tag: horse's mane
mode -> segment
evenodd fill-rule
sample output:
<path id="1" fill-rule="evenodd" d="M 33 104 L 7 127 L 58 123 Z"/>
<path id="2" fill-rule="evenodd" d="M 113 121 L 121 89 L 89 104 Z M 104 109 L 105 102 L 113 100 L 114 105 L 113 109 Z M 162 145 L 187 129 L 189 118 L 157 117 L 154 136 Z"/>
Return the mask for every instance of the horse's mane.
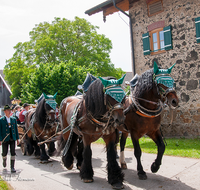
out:
<path id="1" fill-rule="evenodd" d="M 141 97 L 142 95 L 143 94 L 148 91 L 152 89 L 153 87 L 154 82 L 153 81 L 153 77 L 154 71 L 155 70 L 151 69 L 146 71 L 138 78 L 138 81 L 134 92 L 134 96 L 137 97 Z"/>
<path id="2" fill-rule="evenodd" d="M 35 118 L 39 125 L 39 126 L 43 128 L 45 124 L 46 120 L 46 115 L 47 117 L 45 107 L 45 99 L 44 96 L 37 106 L 35 113 Z"/>
<path id="3" fill-rule="evenodd" d="M 86 109 L 87 111 L 91 112 L 94 117 L 101 117 L 106 111 L 106 107 L 104 103 L 104 98 L 103 85 L 100 79 L 97 79 L 90 85 L 88 90 L 84 97 Z"/>

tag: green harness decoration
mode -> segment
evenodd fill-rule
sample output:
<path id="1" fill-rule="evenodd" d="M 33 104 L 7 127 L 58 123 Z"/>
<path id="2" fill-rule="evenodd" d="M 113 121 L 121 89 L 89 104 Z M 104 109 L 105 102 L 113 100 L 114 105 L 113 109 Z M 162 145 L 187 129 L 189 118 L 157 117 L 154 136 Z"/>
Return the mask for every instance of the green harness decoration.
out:
<path id="1" fill-rule="evenodd" d="M 122 88 L 121 85 L 122 84 L 124 79 L 126 75 L 124 75 L 121 79 L 117 80 L 114 79 L 106 80 L 100 77 L 98 78 L 101 80 L 104 87 L 105 93 L 106 94 L 110 95 L 110 96 L 118 102 L 121 103 L 124 98 L 126 95 L 126 94 Z"/>
<path id="2" fill-rule="evenodd" d="M 175 65 L 176 63 L 171 66 L 170 68 L 166 69 L 159 69 L 156 62 L 154 60 L 154 73 L 153 80 L 158 84 L 162 84 L 167 87 L 168 87 L 168 91 L 170 88 L 170 90 L 174 88 L 174 81 L 172 77 L 170 76 L 172 69 Z M 164 90 L 161 86 L 160 88 L 161 94 L 165 94 L 166 96 L 166 90 Z"/>
<path id="3" fill-rule="evenodd" d="M 57 104 L 55 100 L 56 99 L 57 91 L 54 96 L 50 95 L 46 95 L 43 91 L 43 93 L 46 103 L 47 104 L 54 110 L 56 110 L 56 106 Z"/>

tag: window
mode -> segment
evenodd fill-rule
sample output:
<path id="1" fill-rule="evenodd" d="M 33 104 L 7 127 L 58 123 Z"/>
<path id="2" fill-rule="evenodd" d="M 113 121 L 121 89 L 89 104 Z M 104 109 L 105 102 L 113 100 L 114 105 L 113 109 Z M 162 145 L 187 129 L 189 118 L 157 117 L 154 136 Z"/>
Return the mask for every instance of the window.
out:
<path id="1" fill-rule="evenodd" d="M 160 53 L 165 51 L 164 44 L 164 35 L 163 28 L 159 28 L 161 29 L 157 29 L 150 32 L 150 44 L 151 54 L 155 54 Z"/>
<path id="2" fill-rule="evenodd" d="M 162 0 L 149 0 L 147 1 L 148 15 L 149 17 L 159 13 L 163 11 L 163 5 Z"/>
<path id="3" fill-rule="evenodd" d="M 164 52 L 173 48 L 172 41 L 171 26 L 166 26 L 168 27 L 160 28 L 156 29 L 142 35 L 143 43 L 143 51 L 144 55 L 147 55 L 152 54 L 152 55 Z"/>

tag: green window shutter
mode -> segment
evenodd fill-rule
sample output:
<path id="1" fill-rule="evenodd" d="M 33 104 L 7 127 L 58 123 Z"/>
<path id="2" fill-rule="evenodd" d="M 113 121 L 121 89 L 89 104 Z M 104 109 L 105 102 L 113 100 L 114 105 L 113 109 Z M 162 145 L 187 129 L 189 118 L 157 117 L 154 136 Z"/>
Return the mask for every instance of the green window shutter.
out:
<path id="1" fill-rule="evenodd" d="M 200 17 L 196 18 L 195 18 L 196 32 L 196 37 L 197 43 L 200 43 Z"/>
<path id="2" fill-rule="evenodd" d="M 168 50 L 173 49 L 172 40 L 171 26 L 166 26 L 168 27 L 163 28 L 164 34 L 164 44 L 165 46 L 164 45 L 165 50 Z"/>
<path id="3" fill-rule="evenodd" d="M 150 44 L 149 37 L 149 33 L 146 33 L 142 35 L 143 43 L 143 54 L 145 55 L 149 55 L 150 53 Z"/>

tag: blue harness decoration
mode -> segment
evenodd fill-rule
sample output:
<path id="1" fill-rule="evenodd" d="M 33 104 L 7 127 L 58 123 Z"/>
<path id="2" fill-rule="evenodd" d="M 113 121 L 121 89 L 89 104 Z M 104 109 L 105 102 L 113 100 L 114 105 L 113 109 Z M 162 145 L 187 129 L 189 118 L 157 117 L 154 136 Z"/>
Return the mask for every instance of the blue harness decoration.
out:
<path id="1" fill-rule="evenodd" d="M 105 94 L 109 95 L 118 102 L 121 103 L 124 98 L 126 95 L 126 94 L 122 88 L 121 85 L 122 84 L 125 77 L 125 74 L 121 79 L 117 80 L 113 79 L 109 80 L 106 80 L 100 77 L 99 78 L 102 82 L 104 86 L 105 92 Z"/>
<path id="2" fill-rule="evenodd" d="M 168 76 L 157 76 L 155 80 L 157 83 L 158 84 L 162 84 L 167 87 L 169 88 L 173 88 L 174 86 L 174 79 L 173 81 L 172 77 Z"/>
<path id="3" fill-rule="evenodd" d="M 161 92 L 161 96 L 162 95 L 166 96 L 170 91 L 174 91 L 174 81 L 172 77 L 170 76 L 172 68 L 174 67 L 176 63 L 169 68 L 167 69 L 159 69 L 156 62 L 154 62 L 154 73 L 153 80 L 158 84 L 162 84 L 167 87 L 169 88 L 166 90 L 164 89 L 160 86 L 159 88 Z"/>
<path id="4" fill-rule="evenodd" d="M 54 110 L 56 110 L 56 106 L 57 104 L 55 100 L 56 98 L 57 92 L 54 96 L 50 95 L 45 95 L 47 94 L 43 93 L 46 103 L 47 104 Z"/>

